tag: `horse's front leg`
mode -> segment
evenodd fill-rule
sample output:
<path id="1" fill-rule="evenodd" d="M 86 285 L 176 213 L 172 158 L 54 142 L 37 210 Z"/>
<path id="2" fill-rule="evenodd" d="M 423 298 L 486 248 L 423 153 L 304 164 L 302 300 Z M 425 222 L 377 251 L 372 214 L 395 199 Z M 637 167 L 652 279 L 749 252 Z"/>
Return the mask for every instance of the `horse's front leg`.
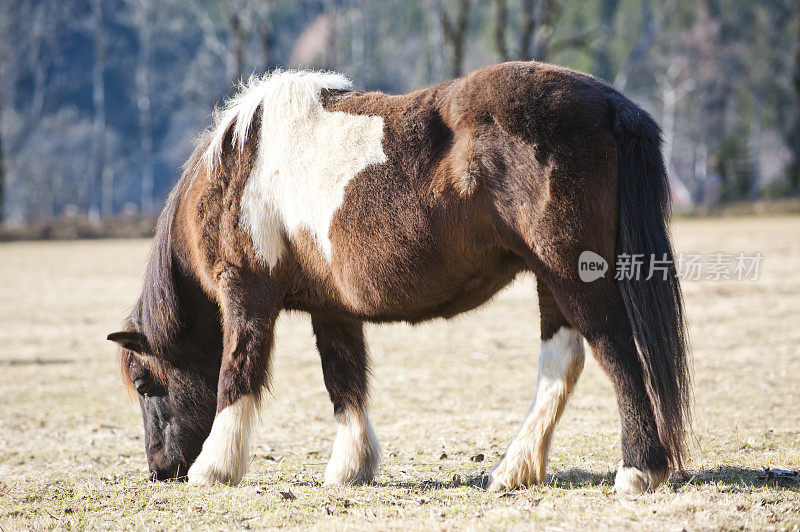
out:
<path id="1" fill-rule="evenodd" d="M 269 281 L 258 275 L 229 266 L 221 272 L 219 280 L 220 300 L 223 328 L 223 353 L 218 383 L 216 416 L 210 433 L 203 445 L 202 451 L 188 472 L 188 483 L 195 485 L 210 485 L 216 482 L 232 485 L 239 484 L 249 464 L 251 442 L 257 427 L 257 409 L 262 390 L 268 381 L 269 360 L 273 339 L 273 327 L 279 311 L 279 299 Z"/>
<path id="2" fill-rule="evenodd" d="M 314 314 L 311 319 L 322 363 L 325 384 L 334 408 L 334 414 L 338 427 L 331 457 L 325 472 L 325 484 L 330 485 L 351 485 L 372 482 L 380 460 L 380 450 L 367 411 L 368 379 L 368 357 L 364 339 L 362 323 L 358 321 Z"/>

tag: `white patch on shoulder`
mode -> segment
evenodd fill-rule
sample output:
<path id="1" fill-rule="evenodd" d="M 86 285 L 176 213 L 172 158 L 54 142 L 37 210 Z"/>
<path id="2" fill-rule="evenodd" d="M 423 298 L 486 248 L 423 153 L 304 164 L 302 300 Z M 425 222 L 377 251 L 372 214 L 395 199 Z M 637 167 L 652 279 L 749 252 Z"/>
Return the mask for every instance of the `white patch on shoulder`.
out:
<path id="1" fill-rule="evenodd" d="M 384 121 L 382 117 L 325 111 L 320 100 L 320 92 L 324 89 L 349 89 L 352 83 L 339 73 L 308 71 L 277 71 L 269 75 L 253 79 L 227 104 L 215 126 L 211 141 L 204 155 L 205 163 L 219 164 L 225 132 L 234 123 L 233 144 L 241 149 L 248 135 L 248 129 L 259 106 L 262 110 L 257 158 L 241 198 L 240 221 L 251 237 L 256 254 L 271 270 L 285 252 L 284 238 L 302 228 L 310 231 L 326 258 L 330 260 L 332 252 L 329 229 L 334 213 L 342 204 L 346 184 L 369 165 L 384 163 L 387 159 L 382 147 Z"/>
<path id="2" fill-rule="evenodd" d="M 188 482 L 192 485 L 211 485 L 217 482 L 230 485 L 237 485 L 244 475 L 249 464 L 251 443 L 257 424 L 257 402 L 252 395 L 245 395 L 216 415 L 209 435 L 204 443 L 200 454 L 188 471 Z"/>

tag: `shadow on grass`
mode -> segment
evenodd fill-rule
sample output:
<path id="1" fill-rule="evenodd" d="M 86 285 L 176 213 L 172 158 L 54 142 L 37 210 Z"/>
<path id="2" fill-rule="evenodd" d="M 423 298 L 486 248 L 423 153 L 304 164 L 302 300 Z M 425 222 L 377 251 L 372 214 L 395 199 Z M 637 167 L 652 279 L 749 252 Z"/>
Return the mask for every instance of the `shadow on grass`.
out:
<path id="1" fill-rule="evenodd" d="M 779 488 L 800 488 L 800 474 L 795 472 L 733 466 L 719 466 L 713 469 L 694 471 L 688 471 L 682 475 L 672 474 L 666 484 L 674 491 L 684 486 L 716 484 L 733 488 L 744 488 L 748 489 L 764 487 Z M 591 473 L 580 469 L 569 469 L 556 474 L 548 478 L 548 485 L 564 489 L 597 487 L 605 485 L 610 487 L 614 485 L 615 471 L 604 474 Z"/>
<path id="2" fill-rule="evenodd" d="M 416 491 L 439 490 L 447 489 L 451 489 L 468 486 L 484 489 L 488 478 L 485 474 L 479 476 L 462 480 L 457 474 L 451 481 L 437 481 L 433 480 L 415 481 L 385 482 L 376 482 L 375 485 L 381 487 L 401 488 Z"/>
<path id="3" fill-rule="evenodd" d="M 578 468 L 572 468 L 548 477 L 548 485 L 554 487 L 562 489 L 589 488 L 597 487 L 605 485 L 613 487 L 615 471 L 602 474 L 589 472 Z"/>
<path id="4" fill-rule="evenodd" d="M 420 491 L 429 490 L 451 489 L 462 487 L 473 487 L 478 489 L 485 490 L 489 481 L 489 472 L 482 472 L 481 474 L 463 479 L 458 474 L 450 481 L 439 481 L 431 480 L 419 481 L 375 483 L 379 486 L 401 488 Z M 577 469 L 571 469 L 548 477 L 547 486 L 565 489 L 595 487 L 603 484 L 613 485 L 614 473 L 602 474 L 596 474 Z"/>
<path id="5" fill-rule="evenodd" d="M 758 488 L 762 487 L 781 488 L 800 488 L 800 474 L 795 471 L 786 471 L 763 468 L 746 468 L 734 466 L 719 466 L 713 469 L 689 472 L 684 480 L 673 476 L 670 481 L 674 486 L 713 484 L 717 484 L 741 488 Z"/>
<path id="6" fill-rule="evenodd" d="M 726 489 L 749 489 L 766 487 L 781 489 L 800 489 L 800 474 L 783 475 L 773 470 L 732 466 L 720 466 L 713 469 L 688 472 L 683 476 L 671 475 L 667 485 L 669 489 L 675 491 L 685 486 L 714 484 L 722 486 Z M 573 468 L 559 472 L 548 477 L 547 486 L 562 489 L 576 489 L 602 487 L 613 488 L 615 471 L 601 474 L 590 472 L 577 468 Z M 484 490 L 488 483 L 488 473 L 462 480 L 457 474 L 451 481 L 439 481 L 429 480 L 417 482 L 399 482 L 377 483 L 378 486 L 402 488 L 421 491 L 451 489 L 468 486 Z"/>

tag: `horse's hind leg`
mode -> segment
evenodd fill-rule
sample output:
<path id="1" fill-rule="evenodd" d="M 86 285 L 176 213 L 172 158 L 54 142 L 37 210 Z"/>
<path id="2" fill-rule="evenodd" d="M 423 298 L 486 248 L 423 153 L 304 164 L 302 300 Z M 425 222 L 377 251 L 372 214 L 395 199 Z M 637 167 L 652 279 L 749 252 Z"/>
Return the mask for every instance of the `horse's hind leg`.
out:
<path id="1" fill-rule="evenodd" d="M 372 481 L 380 461 L 380 450 L 367 411 L 368 379 L 368 358 L 361 321 L 341 319 L 320 315 L 312 315 L 312 323 L 322 364 L 325 384 L 334 407 L 334 414 L 338 427 L 331 457 L 325 472 L 325 483 L 329 485 L 360 484 Z"/>
<path id="2" fill-rule="evenodd" d="M 223 326 L 223 353 L 218 383 L 217 412 L 211 431 L 203 445 L 202 451 L 188 472 L 189 484 L 208 485 L 218 482 L 231 485 L 237 485 L 245 473 L 249 462 L 251 441 L 257 426 L 257 407 L 262 390 L 267 382 L 269 359 L 273 338 L 273 326 L 279 311 L 279 298 L 267 279 L 229 266 L 219 274 L 219 289 Z"/>
<path id="3" fill-rule="evenodd" d="M 582 282 L 577 273 L 579 257 L 582 250 L 595 248 L 603 240 L 594 238 L 595 245 L 581 244 L 564 245 L 562 241 L 549 246 L 540 246 L 548 251 L 538 258 L 531 260 L 541 285 L 546 284 L 554 300 L 568 321 L 585 339 L 595 357 L 612 381 L 616 394 L 621 423 L 621 444 L 623 461 L 618 470 L 614 488 L 619 492 L 637 493 L 655 489 L 668 475 L 668 453 L 660 441 L 652 406 L 646 390 L 643 370 L 633 339 L 632 329 L 622 300 L 612 275 L 608 274 L 592 281 Z M 608 264 L 613 264 L 613 250 L 598 249 Z M 576 272 L 564 275 L 563 271 Z"/>
<path id="4" fill-rule="evenodd" d="M 571 281 L 551 288 L 570 319 L 585 337 L 595 357 L 611 379 L 615 389 L 621 422 L 621 436 L 622 460 L 615 479 L 615 488 L 618 492 L 637 493 L 654 489 L 668 476 L 668 454 L 660 441 L 652 408 L 645 386 L 643 370 L 639 360 L 630 325 L 622 302 L 612 279 L 601 278 L 587 283 Z"/>
<path id="5" fill-rule="evenodd" d="M 538 293 L 541 317 L 541 347 L 535 397 L 528 413 L 520 429 L 511 442 L 505 454 L 491 472 L 488 489 L 495 491 L 524 487 L 544 481 L 549 449 L 554 429 L 562 413 L 573 388 L 583 368 L 584 354 L 582 337 L 565 319 L 544 283 L 538 282 Z"/>

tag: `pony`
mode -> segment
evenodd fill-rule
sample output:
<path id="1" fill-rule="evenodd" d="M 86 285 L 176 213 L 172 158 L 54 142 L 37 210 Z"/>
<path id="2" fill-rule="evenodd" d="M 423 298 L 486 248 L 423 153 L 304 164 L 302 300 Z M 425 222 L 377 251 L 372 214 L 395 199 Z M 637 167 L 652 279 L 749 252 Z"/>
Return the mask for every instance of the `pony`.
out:
<path id="1" fill-rule="evenodd" d="M 274 325 L 281 310 L 309 312 L 338 431 L 324 476 L 326 485 L 353 485 L 374 480 L 381 454 L 368 412 L 369 360 L 362 324 L 448 318 L 481 305 L 522 272 L 534 272 L 541 318 L 541 349 L 533 402 L 520 428 L 485 482 L 488 490 L 509 490 L 544 482 L 551 436 L 584 365 L 584 340 L 613 383 L 620 414 L 622 458 L 614 480 L 617 492 L 638 493 L 656 488 L 672 470 L 681 470 L 686 456 L 685 434 L 690 420 L 690 380 L 684 312 L 668 229 L 669 193 L 658 125 L 646 112 L 606 84 L 586 74 L 538 62 L 509 62 L 478 70 L 460 78 L 403 95 L 356 91 L 342 74 L 317 71 L 277 71 L 252 79 L 213 116 L 213 126 L 202 134 L 160 216 L 141 294 L 121 330 L 107 337 L 117 343 L 123 381 L 137 392 L 144 423 L 146 455 L 152 479 L 186 479 L 191 485 L 238 484 L 247 470 L 260 400 L 268 386 Z M 647 255 L 669 262 L 668 275 L 622 276 L 603 271 L 583 281 L 579 262 L 586 251 L 607 266 L 620 256 Z"/>

